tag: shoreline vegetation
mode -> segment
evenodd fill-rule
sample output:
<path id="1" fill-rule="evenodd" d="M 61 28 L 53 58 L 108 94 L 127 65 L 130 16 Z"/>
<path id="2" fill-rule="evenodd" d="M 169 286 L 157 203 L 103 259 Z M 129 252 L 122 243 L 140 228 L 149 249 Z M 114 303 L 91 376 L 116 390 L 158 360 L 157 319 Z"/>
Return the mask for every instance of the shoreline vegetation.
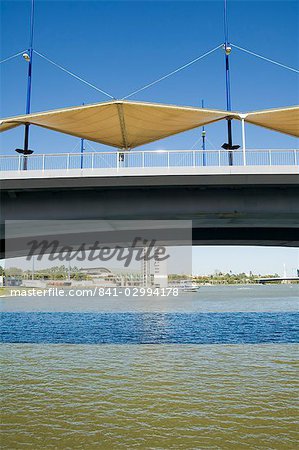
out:
<path id="1" fill-rule="evenodd" d="M 97 280 L 84 271 L 76 267 L 57 266 L 45 269 L 37 270 L 33 272 L 29 270 L 23 270 L 17 267 L 12 267 L 5 269 L 0 266 L 0 276 L 4 282 L 0 288 L 0 297 L 6 297 L 11 295 L 11 289 L 21 288 L 26 290 L 34 287 L 39 288 L 38 281 L 42 282 L 40 287 L 49 288 L 56 285 L 61 288 L 66 289 L 80 285 L 88 284 L 103 286 L 107 281 L 107 286 L 111 285 L 111 280 L 103 278 L 101 280 Z M 217 270 L 212 274 L 204 275 L 168 274 L 168 280 L 169 286 L 182 280 L 191 281 L 199 286 L 217 286 L 221 285 L 234 286 L 232 285 L 244 286 L 261 284 L 260 279 L 268 279 L 267 283 L 274 284 L 280 284 L 284 283 L 293 284 L 299 284 L 297 280 L 284 281 L 280 280 L 271 281 L 271 278 L 276 279 L 280 277 L 277 273 L 264 275 L 251 273 L 248 274 L 244 273 L 225 273 Z M 136 272 L 131 274 L 126 273 L 126 277 L 129 284 L 133 280 L 137 281 L 142 275 Z"/>

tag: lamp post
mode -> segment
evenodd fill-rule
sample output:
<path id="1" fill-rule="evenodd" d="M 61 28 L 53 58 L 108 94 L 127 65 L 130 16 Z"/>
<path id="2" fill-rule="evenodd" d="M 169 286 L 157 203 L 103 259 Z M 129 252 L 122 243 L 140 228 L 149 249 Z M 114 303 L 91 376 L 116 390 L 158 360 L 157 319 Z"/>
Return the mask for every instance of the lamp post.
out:
<path id="1" fill-rule="evenodd" d="M 26 109 L 26 114 L 30 114 L 31 104 L 31 94 L 32 72 L 33 46 L 34 22 L 34 0 L 31 0 L 31 6 L 30 29 L 30 40 L 28 52 L 23 54 L 24 59 L 28 62 L 27 90 Z M 25 124 L 24 143 L 24 149 L 16 149 L 16 153 L 23 154 L 23 170 L 27 170 L 27 159 L 28 155 L 32 154 L 34 151 L 29 149 L 29 124 Z"/>
<path id="2" fill-rule="evenodd" d="M 231 47 L 228 41 L 228 31 L 227 8 L 227 0 L 224 0 L 224 23 L 225 41 L 224 45 L 225 55 L 225 62 L 226 84 L 226 99 L 227 111 L 231 111 L 231 98 L 230 79 L 229 56 L 231 52 Z M 236 150 L 241 146 L 237 145 L 233 145 L 232 130 L 232 119 L 228 117 L 227 122 L 227 126 L 228 142 L 223 144 L 222 146 L 225 150 L 229 150 L 229 165 L 232 166 L 233 164 L 233 154 L 232 150 Z"/>

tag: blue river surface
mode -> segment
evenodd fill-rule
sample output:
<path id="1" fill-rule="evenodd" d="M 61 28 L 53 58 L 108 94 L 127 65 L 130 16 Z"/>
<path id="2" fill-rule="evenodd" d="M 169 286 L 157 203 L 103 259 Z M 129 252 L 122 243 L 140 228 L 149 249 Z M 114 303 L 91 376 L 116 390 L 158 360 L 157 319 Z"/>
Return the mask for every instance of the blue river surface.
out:
<path id="1" fill-rule="evenodd" d="M 113 313 L 75 312 L 2 312 L 1 317 L 1 343 L 71 344 L 253 344 L 276 343 L 299 343 L 299 312 L 236 312 L 214 313 L 175 313 L 145 312 L 141 313 L 131 312 Z"/>

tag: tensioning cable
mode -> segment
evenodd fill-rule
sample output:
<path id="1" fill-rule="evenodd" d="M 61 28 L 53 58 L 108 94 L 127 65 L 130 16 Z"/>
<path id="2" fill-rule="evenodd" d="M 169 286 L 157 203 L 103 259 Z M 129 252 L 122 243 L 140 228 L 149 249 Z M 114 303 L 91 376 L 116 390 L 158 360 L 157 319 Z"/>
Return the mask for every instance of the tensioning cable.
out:
<path id="1" fill-rule="evenodd" d="M 220 48 L 224 44 L 221 44 L 216 47 L 200 56 L 174 70 L 169 73 L 150 83 L 146 85 L 124 97 L 121 99 L 123 100 L 127 99 L 136 94 L 160 82 L 186 68 L 198 61 L 202 59 L 215 51 Z"/>

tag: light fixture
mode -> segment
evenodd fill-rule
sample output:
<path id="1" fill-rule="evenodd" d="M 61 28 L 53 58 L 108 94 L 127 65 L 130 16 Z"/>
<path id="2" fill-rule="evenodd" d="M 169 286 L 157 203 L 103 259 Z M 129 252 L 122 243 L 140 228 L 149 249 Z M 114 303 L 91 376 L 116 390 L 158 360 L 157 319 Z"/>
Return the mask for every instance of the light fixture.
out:
<path id="1" fill-rule="evenodd" d="M 227 56 L 230 55 L 231 51 L 232 51 L 232 47 L 228 44 L 223 44 L 222 48 L 224 49 Z"/>
<path id="2" fill-rule="evenodd" d="M 230 55 L 230 54 L 232 50 L 231 46 L 227 45 L 225 48 L 225 51 L 226 55 Z"/>
<path id="3" fill-rule="evenodd" d="M 29 54 L 25 52 L 26 53 L 22 53 L 24 54 L 22 55 L 24 59 L 28 62 L 30 62 L 30 58 Z"/>

